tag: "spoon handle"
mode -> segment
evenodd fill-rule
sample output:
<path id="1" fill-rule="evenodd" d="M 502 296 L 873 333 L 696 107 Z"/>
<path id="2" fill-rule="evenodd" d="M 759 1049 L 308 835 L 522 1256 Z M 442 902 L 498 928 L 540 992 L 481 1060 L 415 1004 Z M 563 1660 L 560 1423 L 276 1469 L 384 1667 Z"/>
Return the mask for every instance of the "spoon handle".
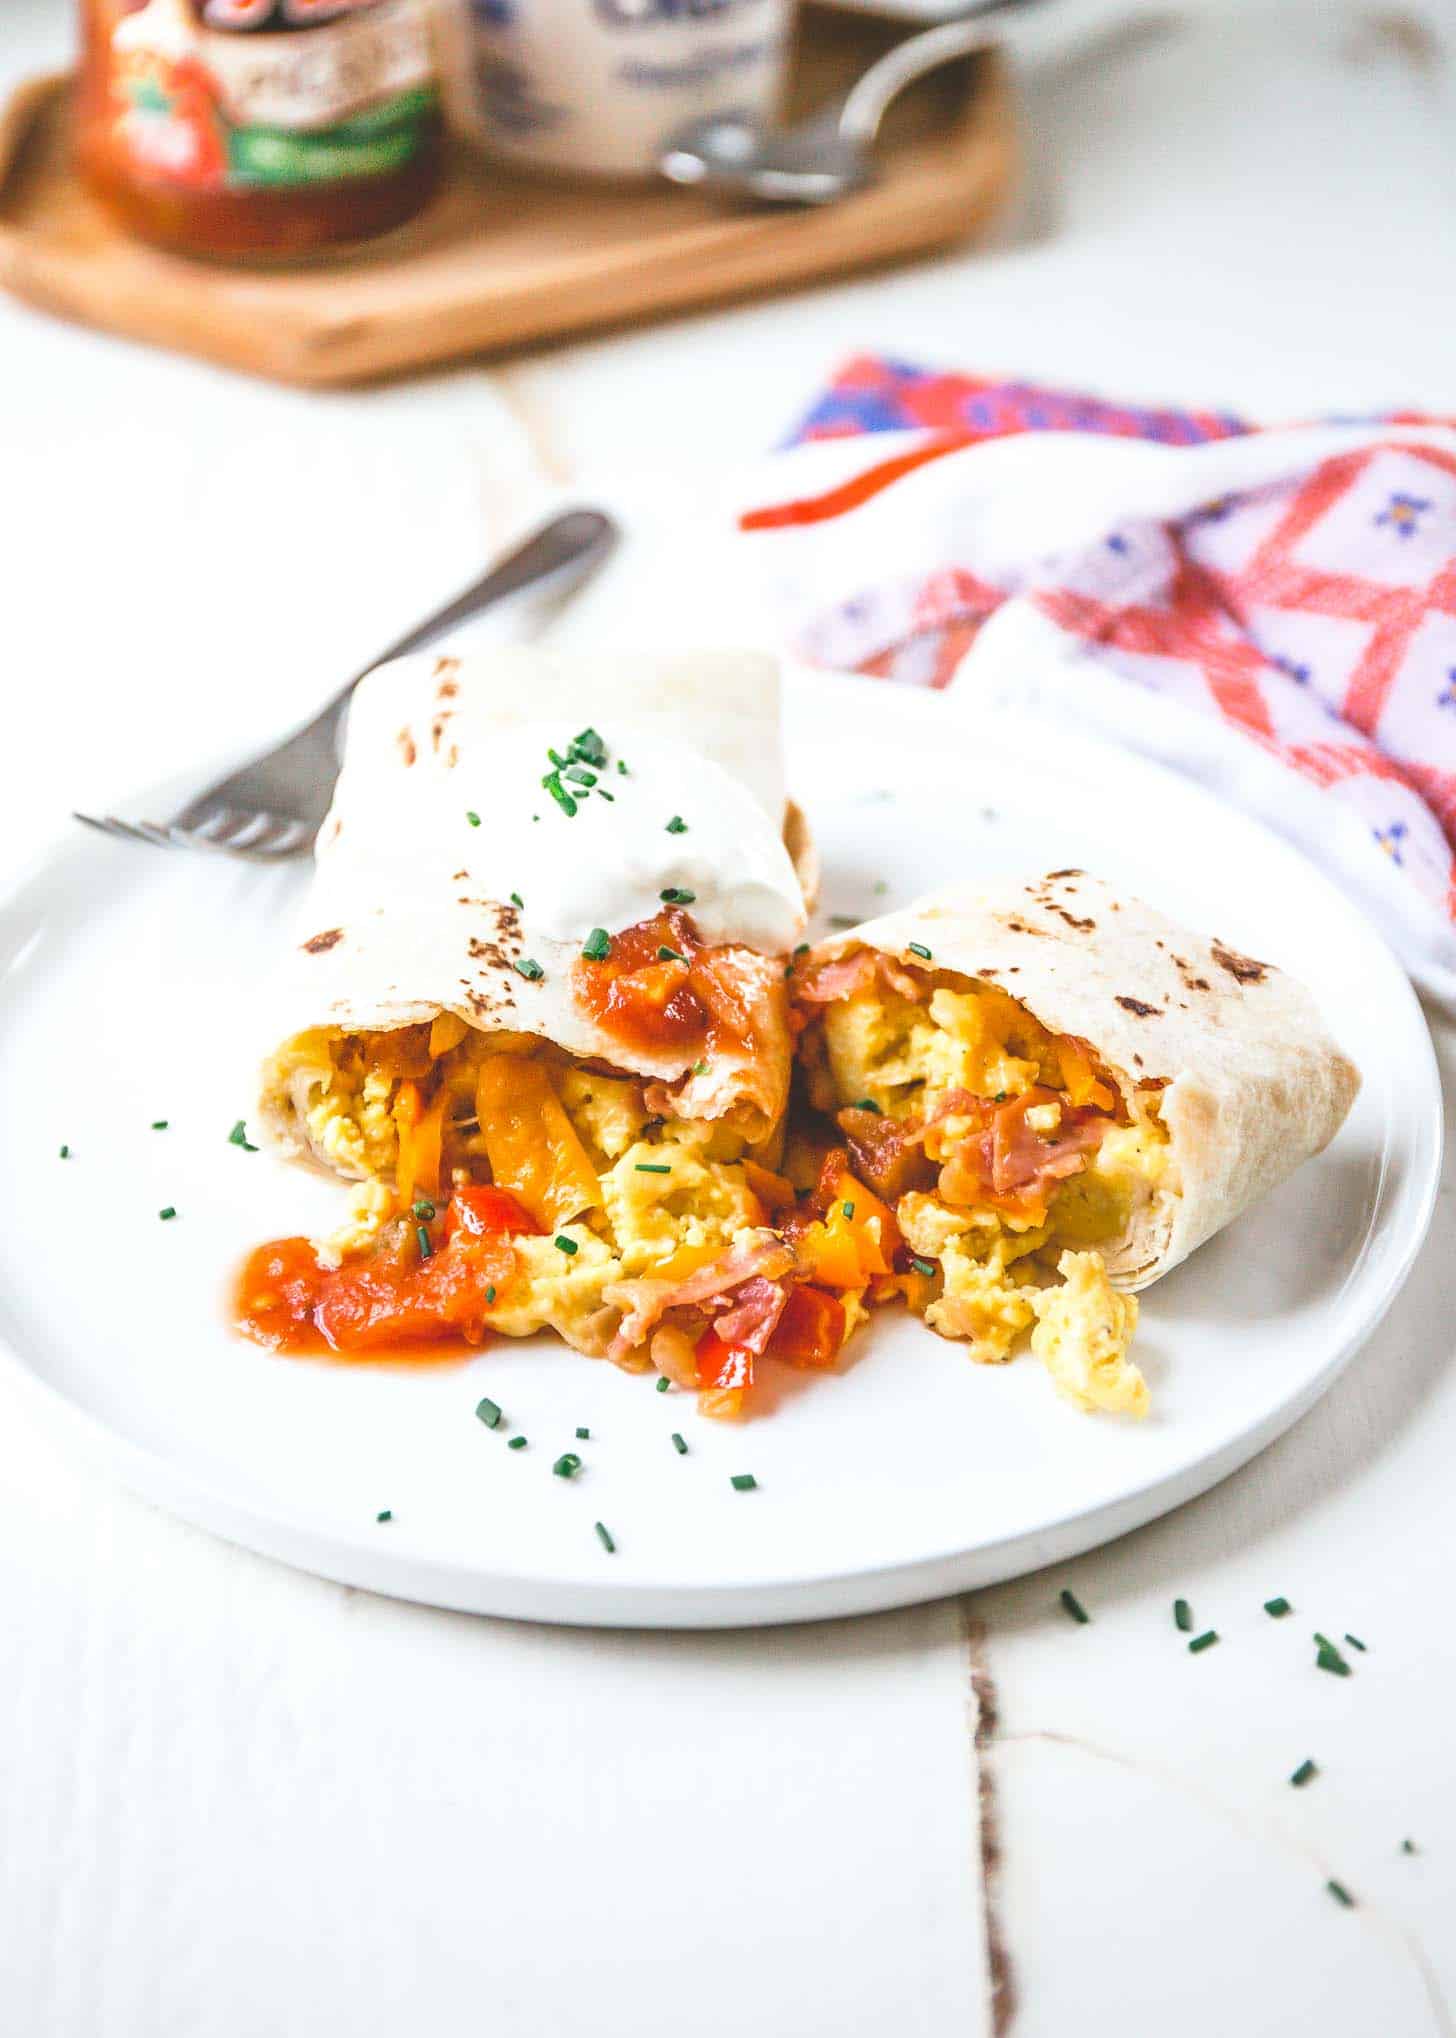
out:
<path id="1" fill-rule="evenodd" d="M 1035 5 L 1011 6 L 992 4 L 943 22 L 900 43 L 867 70 L 844 99 L 838 122 L 839 133 L 847 142 L 870 145 L 890 104 L 910 83 L 944 63 L 987 49 L 1002 49 L 1018 60 L 1035 61 L 1069 52 L 1133 21 L 1164 16 L 1166 7 L 1143 0 L 1037 0 Z"/>

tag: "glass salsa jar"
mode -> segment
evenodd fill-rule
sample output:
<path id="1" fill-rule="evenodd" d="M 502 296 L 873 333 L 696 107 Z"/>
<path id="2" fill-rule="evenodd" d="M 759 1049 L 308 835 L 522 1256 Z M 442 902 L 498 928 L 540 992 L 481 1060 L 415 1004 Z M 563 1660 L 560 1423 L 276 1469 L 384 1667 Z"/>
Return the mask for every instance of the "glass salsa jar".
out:
<path id="1" fill-rule="evenodd" d="M 90 184 L 132 231 L 151 241 L 199 256 L 280 258 L 307 254 L 385 231 L 410 218 L 426 201 L 438 175 L 440 122 L 429 0 L 81 0 L 82 56 L 77 106 L 77 155 Z"/>

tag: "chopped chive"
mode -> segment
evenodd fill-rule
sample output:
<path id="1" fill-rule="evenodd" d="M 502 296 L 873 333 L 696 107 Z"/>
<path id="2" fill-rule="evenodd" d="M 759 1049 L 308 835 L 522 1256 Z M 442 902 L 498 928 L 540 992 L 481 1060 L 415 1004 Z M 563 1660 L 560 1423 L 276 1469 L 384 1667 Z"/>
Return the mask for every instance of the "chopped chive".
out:
<path id="1" fill-rule="evenodd" d="M 696 901 L 696 893 L 692 890 L 680 887 L 668 887 L 660 892 L 660 900 L 666 904 L 680 906 L 690 905 Z"/>
<path id="2" fill-rule="evenodd" d="M 791 959 L 789 963 L 785 964 L 782 973 L 784 980 L 792 978 L 794 974 L 794 965 Z"/>
<path id="3" fill-rule="evenodd" d="M 1059 1592 L 1059 1603 L 1076 1624 L 1090 1624 L 1090 1616 L 1074 1593 L 1067 1587 Z"/>
<path id="4" fill-rule="evenodd" d="M 588 788 L 596 787 L 598 774 L 580 765 L 571 765 L 562 774 L 565 779 Z"/>
<path id="5" fill-rule="evenodd" d="M 755 1475 L 748 1473 L 731 1475 L 730 1484 L 734 1490 L 742 1492 L 756 1490 L 757 1482 Z"/>
<path id="6" fill-rule="evenodd" d="M 518 974 L 528 981 L 539 981 L 544 975 L 544 970 L 537 960 L 527 957 L 516 959 L 512 966 Z"/>
<path id="7" fill-rule="evenodd" d="M 611 1534 L 602 1522 L 598 1521 L 594 1524 L 595 1532 L 606 1553 L 615 1553 L 616 1546 Z"/>
<path id="8" fill-rule="evenodd" d="M 257 1152 L 258 1148 L 248 1141 L 246 1134 L 246 1121 L 242 1119 L 236 1122 L 229 1135 L 229 1143 L 233 1144 L 248 1152 Z"/>
<path id="9" fill-rule="evenodd" d="M 467 810 L 466 817 L 468 824 L 475 828 L 481 826 L 481 818 L 479 813 L 473 810 Z"/>
<path id="10" fill-rule="evenodd" d="M 376 1521 L 380 1523 L 387 1523 L 393 1520 L 392 1509 L 385 1508 L 379 1511 L 376 1515 Z"/>
<path id="11" fill-rule="evenodd" d="M 1349 1676 L 1351 1672 L 1350 1666 L 1336 1646 L 1323 1635 L 1317 1632 L 1312 1636 L 1317 1646 L 1316 1667 L 1339 1676 Z"/>
<path id="12" fill-rule="evenodd" d="M 624 776 L 628 775 L 628 767 L 625 760 L 618 758 L 616 767 L 618 774 Z"/>
<path id="13" fill-rule="evenodd" d="M 603 739 L 595 729 L 589 726 L 572 740 L 571 748 L 574 754 L 589 764 L 602 767 L 607 763 L 607 747 Z"/>
<path id="14" fill-rule="evenodd" d="M 694 1065 L 692 1072 L 695 1075 L 701 1075 L 706 1073 L 708 1068 L 708 1064 L 706 1060 L 701 1060 Z"/>
<path id="15" fill-rule="evenodd" d="M 62 1144 L 59 1149 L 59 1158 L 64 1160 L 71 1157 L 71 1150 L 68 1144 Z"/>
<path id="16" fill-rule="evenodd" d="M 477 1404 L 475 1412 L 478 1419 L 488 1428 L 493 1430 L 498 1427 L 502 1418 L 502 1410 L 499 1404 L 489 1397 L 483 1397 Z"/>
<path id="17" fill-rule="evenodd" d="M 669 1377 L 664 1374 L 658 1377 L 656 1384 L 656 1392 L 663 1393 L 669 1391 L 670 1383 Z"/>
<path id="18" fill-rule="evenodd" d="M 688 1446 L 680 1433 L 674 1432 L 671 1436 L 671 1441 L 676 1452 L 681 1455 L 688 1454 Z"/>
<path id="19" fill-rule="evenodd" d="M 412 1205 L 412 1214 L 417 1220 L 430 1221 L 436 1216 L 435 1204 L 427 1199 L 418 1199 Z"/>
<path id="20" fill-rule="evenodd" d="M 509 895 L 510 902 L 519 910 L 524 910 L 524 903 L 523 899 L 519 893 L 512 891 Z"/>
<path id="21" fill-rule="evenodd" d="M 564 1234 L 557 1234 L 553 1241 L 555 1248 L 569 1257 L 575 1256 L 579 1249 L 578 1242 L 571 1239 Z"/>
<path id="22" fill-rule="evenodd" d="M 416 1226 L 416 1234 L 421 1260 L 427 1260 L 433 1256 L 433 1249 L 428 1230 L 423 1223 Z"/>
<path id="23" fill-rule="evenodd" d="M 493 1305 L 496 1298 L 496 1289 L 493 1284 L 486 1287 L 485 1294 L 485 1300 L 488 1305 Z"/>
<path id="24" fill-rule="evenodd" d="M 596 795 L 610 803 L 615 803 L 615 795 L 599 785 L 595 787 Z"/>
<path id="25" fill-rule="evenodd" d="M 1180 1632 L 1187 1633 L 1191 1632 L 1193 1625 L 1192 1609 L 1187 1599 L 1179 1598 L 1174 1601 L 1173 1615 L 1175 1626 Z"/>
<path id="26" fill-rule="evenodd" d="M 1326 1889 L 1336 1901 L 1344 1907 L 1351 1908 L 1355 1907 L 1356 1900 L 1345 1886 L 1335 1879 L 1329 1879 L 1326 1884 Z"/>
<path id="27" fill-rule="evenodd" d="M 1404 1838 L 1401 1843 L 1401 1852 L 1407 1855 L 1415 1855 L 1418 1851 L 1416 1845 L 1413 1840 L 1409 1838 Z"/>
<path id="28" fill-rule="evenodd" d="M 832 927 L 840 929 L 848 929 L 854 927 L 859 923 L 854 915 L 834 914 L 829 916 L 829 923 Z"/>
<path id="29" fill-rule="evenodd" d="M 589 1427 L 583 1426 L 578 1426 L 575 1431 L 575 1435 L 578 1440 L 589 1440 L 590 1436 L 590 1431 Z"/>
<path id="30" fill-rule="evenodd" d="M 841 1209 L 842 1213 L 846 1221 L 853 1221 L 855 1213 L 855 1204 L 851 1201 L 842 1202 Z"/>
<path id="31" fill-rule="evenodd" d="M 1199 1653 L 1217 1643 L 1220 1638 L 1218 1632 L 1214 1630 L 1209 1630 L 1189 1640 L 1188 1647 L 1190 1653 Z"/>
<path id="32" fill-rule="evenodd" d="M 164 1130 L 169 1128 L 169 1120 L 151 1121 L 151 1129 L 156 1130 Z"/>
<path id="33" fill-rule="evenodd" d="M 166 1221 L 176 1218 L 177 1212 L 174 1206 L 166 1206 L 159 1211 L 158 1215 L 162 1221 Z"/>
<path id="34" fill-rule="evenodd" d="M 1282 1618 L 1292 1611 L 1291 1602 L 1285 1597 L 1281 1595 L 1264 1602 L 1264 1609 L 1271 1617 Z"/>
<path id="35" fill-rule="evenodd" d="M 573 1479 L 581 1468 L 582 1461 L 579 1455 L 573 1452 L 562 1453 L 553 1464 L 552 1469 L 553 1475 L 566 1479 Z"/>
<path id="36" fill-rule="evenodd" d="M 867 1111 L 875 1115 L 883 1115 L 881 1107 L 871 1098 L 867 1096 L 856 1101 L 850 1108 Z"/>
<path id="37" fill-rule="evenodd" d="M 657 950 L 657 960 L 662 961 L 669 961 L 681 963 L 686 963 L 686 958 L 668 945 L 660 945 Z"/>
<path id="38" fill-rule="evenodd" d="M 547 755 L 553 765 L 559 769 L 565 766 L 570 760 L 558 753 L 555 749 L 548 746 Z"/>
<path id="39" fill-rule="evenodd" d="M 928 947 L 911 941 L 908 945 L 908 952 L 923 960 L 928 961 L 932 959 L 932 954 Z"/>
<path id="40" fill-rule="evenodd" d="M 1366 1653 L 1367 1645 L 1354 1635 L 1346 1631 L 1343 1637 L 1345 1641 L 1361 1653 Z"/>
<path id="41" fill-rule="evenodd" d="M 670 1175 L 672 1170 L 670 1164 L 652 1164 L 640 1163 L 634 1165 L 634 1171 L 663 1175 Z"/>
<path id="42" fill-rule="evenodd" d="M 937 1270 L 935 1263 L 919 1256 L 911 1254 L 910 1261 L 912 1268 L 923 1276 L 928 1277 L 933 1277 Z"/>
<path id="43" fill-rule="evenodd" d="M 997 1092 L 992 1101 L 998 1104 L 1004 1103 L 1007 1099 L 1008 1093 L 1004 1091 Z"/>
<path id="44" fill-rule="evenodd" d="M 508 1439 L 507 1448 L 514 1450 L 519 1450 L 527 1447 L 527 1438 L 523 1435 L 518 1435 Z"/>
<path id="45" fill-rule="evenodd" d="M 563 785 L 558 772 L 552 772 L 543 777 L 542 784 L 554 800 L 570 818 L 577 813 L 577 801 Z"/>
<path id="46" fill-rule="evenodd" d="M 1314 1777 L 1317 1773 L 1317 1767 L 1312 1759 L 1305 1758 L 1291 1774 L 1289 1780 L 1290 1784 L 1295 1787 L 1301 1787 Z"/>
<path id="47" fill-rule="evenodd" d="M 581 951 L 584 958 L 596 961 L 605 960 L 611 954 L 611 939 L 605 928 L 597 927 L 592 929 Z"/>
<path id="48" fill-rule="evenodd" d="M 679 834 L 687 832 L 687 825 L 680 815 L 674 815 L 666 825 L 666 831 L 673 834 Z"/>

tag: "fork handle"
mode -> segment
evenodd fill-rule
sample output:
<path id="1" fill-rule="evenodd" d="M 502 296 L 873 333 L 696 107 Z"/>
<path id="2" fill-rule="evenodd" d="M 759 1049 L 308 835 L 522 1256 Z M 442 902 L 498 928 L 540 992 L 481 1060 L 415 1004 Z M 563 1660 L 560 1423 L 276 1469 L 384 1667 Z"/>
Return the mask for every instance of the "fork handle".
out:
<path id="1" fill-rule="evenodd" d="M 613 550 L 620 533 L 613 519 L 599 511 L 579 508 L 566 511 L 546 523 L 451 601 L 399 638 L 362 668 L 319 713 L 312 726 L 317 727 L 339 717 L 358 683 L 381 665 L 427 647 L 464 622 L 510 596 L 571 568 L 573 581 L 594 568 Z"/>

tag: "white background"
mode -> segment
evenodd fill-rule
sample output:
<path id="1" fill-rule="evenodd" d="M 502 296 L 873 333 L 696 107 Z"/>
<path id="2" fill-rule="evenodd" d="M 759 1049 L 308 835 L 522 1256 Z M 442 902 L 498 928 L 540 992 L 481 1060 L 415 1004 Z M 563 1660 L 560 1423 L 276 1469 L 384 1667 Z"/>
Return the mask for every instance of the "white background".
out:
<path id="1" fill-rule="evenodd" d="M 968 1602 L 819 1629 L 703 1638 L 540 1631 L 419 1611 L 306 1579 L 187 1531 L 100 1481 L 6 1392 L 0 1403 L 0 2029 L 63 2038 L 647 2034 L 1072 2034 L 1450 2033 L 1441 1992 L 1456 1993 L 1456 1782 L 1452 1773 L 1452 1214 L 1448 1198 L 1403 1301 L 1339 1387 L 1288 1439 L 1210 1497 L 1103 1553 Z M 1456 128 L 1448 24 L 1435 10 L 1269 0 L 1120 44 L 1027 81 L 1028 191 L 997 247 L 769 304 L 369 393 L 305 397 L 142 352 L 0 303 L 1 866 L 15 867 L 66 809 L 271 731 L 477 566 L 552 483 L 637 464 L 723 463 L 772 442 L 839 357 L 861 349 L 1277 418 L 1396 405 L 1456 412 Z M 62 58 L 69 15 L 49 0 L 4 0 L 0 77 Z M 1310 1669 L 1310 1626 L 1368 1641 L 1348 1681 Z M 1180 1592 L 1225 1640 L 1189 1659 L 1169 1622 Z M 1074 1629 L 1055 1605 L 1067 1582 L 1096 1616 Z M 1278 1591 L 1300 1610 L 1280 1627 L 1259 1606 Z M 1302 1792 L 1284 1779 L 1309 1754 L 1322 1774 Z M 1009 1961 L 1011 1985 L 991 1999 L 992 1948 Z M 1323 1890 L 1332 1874 L 1361 1899 L 1346 1913 Z"/>

